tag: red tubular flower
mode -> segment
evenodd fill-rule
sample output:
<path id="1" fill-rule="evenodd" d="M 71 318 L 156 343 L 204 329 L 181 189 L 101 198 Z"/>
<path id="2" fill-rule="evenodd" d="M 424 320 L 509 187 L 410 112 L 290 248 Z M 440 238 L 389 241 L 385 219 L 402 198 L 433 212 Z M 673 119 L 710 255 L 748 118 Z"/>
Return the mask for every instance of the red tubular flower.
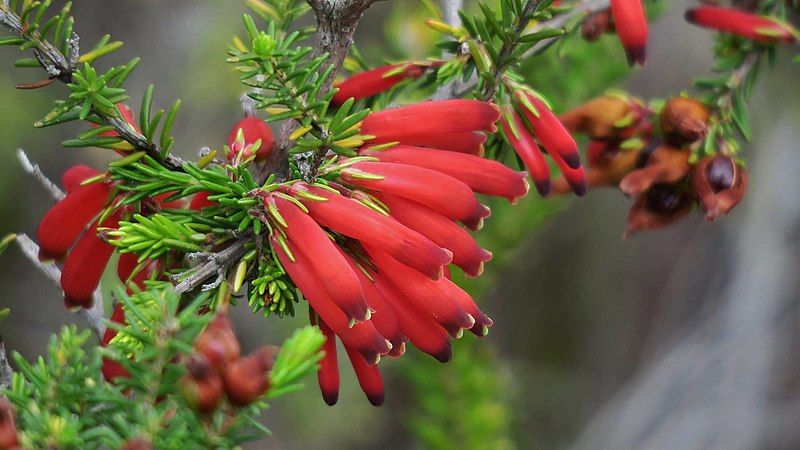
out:
<path id="1" fill-rule="evenodd" d="M 611 0 L 611 10 L 615 25 L 616 32 L 626 52 L 628 62 L 631 67 L 635 64 L 643 65 L 646 58 L 646 48 L 648 36 L 648 25 L 643 5 L 641 0 Z"/>
<path id="2" fill-rule="evenodd" d="M 227 157 L 229 161 L 234 161 L 237 157 L 244 161 L 253 155 L 249 152 L 254 152 L 256 156 L 256 160 L 263 160 L 268 157 L 272 150 L 274 142 L 274 135 L 268 124 L 260 118 L 253 116 L 248 116 L 235 124 L 230 133 L 227 142 L 229 149 Z M 262 140 L 258 148 L 249 149 L 248 154 L 242 154 L 250 145 L 255 144 L 258 140 Z M 237 141 L 237 137 L 241 129 L 243 136 L 243 141 Z"/>
<path id="3" fill-rule="evenodd" d="M 567 129 L 545 103 L 529 92 L 520 91 L 515 94 L 522 100 L 523 95 L 536 110 L 537 115 L 527 108 L 522 108 L 524 114 L 531 127 L 532 132 L 554 160 L 562 160 L 570 169 L 578 169 L 581 164 L 577 144 Z"/>
<path id="4" fill-rule="evenodd" d="M 426 316 L 405 301 L 403 296 L 389 280 L 374 271 L 370 271 L 370 275 L 375 280 L 375 284 L 388 304 L 392 305 L 393 310 L 397 316 L 401 332 L 420 350 L 432 356 L 441 362 L 448 362 L 452 356 L 452 351 L 447 332 L 432 319 Z"/>
<path id="5" fill-rule="evenodd" d="M 686 21 L 703 27 L 715 29 L 721 32 L 738 35 L 751 40 L 767 44 L 782 43 L 792 43 L 798 41 L 798 31 L 791 26 L 766 17 L 732 8 L 728 8 L 712 6 L 703 6 L 689 9 L 685 14 Z"/>
<path id="6" fill-rule="evenodd" d="M 710 222 L 721 216 L 729 213 L 743 198 L 747 189 L 748 178 L 746 170 L 738 164 L 729 156 L 717 155 L 704 158 L 692 167 L 691 183 L 693 194 L 701 206 L 706 212 L 706 219 Z"/>
<path id="7" fill-rule="evenodd" d="M 111 187 L 106 183 L 96 183 L 84 186 L 75 186 L 70 175 L 69 184 L 71 190 L 66 197 L 57 203 L 49 210 L 40 223 L 37 232 L 37 237 L 41 250 L 41 257 L 51 259 L 58 259 L 62 258 L 91 220 L 101 211 L 111 192 Z"/>
<path id="8" fill-rule="evenodd" d="M 492 253 L 479 247 L 475 241 L 469 233 L 450 219 L 424 205 L 390 194 L 377 192 L 373 194 L 389 208 L 392 217 L 408 227 L 414 229 L 438 245 L 451 251 L 453 255 L 453 264 L 464 270 L 467 275 L 475 277 L 483 272 L 484 263 L 492 258 Z"/>
<path id="9" fill-rule="evenodd" d="M 336 193 L 298 181 L 288 190 L 308 208 L 309 214 L 314 220 L 332 230 L 365 243 L 382 249 L 393 257 L 423 273 L 432 279 L 439 279 L 442 274 L 442 267 L 452 262 L 452 255 L 419 233 L 384 215 L 379 213 L 360 203 Z M 324 200 L 309 199 L 305 192 Z"/>
<path id="10" fill-rule="evenodd" d="M 189 209 L 198 211 L 206 207 L 215 206 L 217 205 L 217 202 L 208 199 L 210 193 L 203 191 L 194 194 L 192 198 L 189 205 Z"/>
<path id="11" fill-rule="evenodd" d="M 480 132 L 493 132 L 497 129 L 494 124 L 499 119 L 499 108 L 493 104 L 475 100 L 456 99 L 452 100 L 430 101 L 394 108 L 372 113 L 363 120 L 360 134 L 375 136 L 369 145 L 391 142 L 465 152 L 478 154 L 482 149 L 481 145 L 485 138 Z"/>
<path id="12" fill-rule="evenodd" d="M 320 329 L 325 337 L 325 341 L 322 348 L 324 354 L 320 363 L 320 367 L 317 373 L 319 386 L 325 403 L 332 407 L 337 403 L 339 394 L 340 378 L 336 345 L 336 338 L 334 333 L 326 323 L 318 318 L 312 309 L 310 312 L 310 320 L 313 325 L 317 325 Z"/>
<path id="13" fill-rule="evenodd" d="M 501 121 L 505 135 L 515 152 L 523 162 L 534 182 L 537 192 L 543 196 L 547 196 L 550 192 L 551 187 L 550 176 L 550 171 L 546 159 L 533 138 L 528 132 L 519 116 L 516 113 L 509 111 L 509 115 L 513 122 L 513 126 L 507 120 L 505 114 Z"/>
<path id="14" fill-rule="evenodd" d="M 342 170 L 341 177 L 347 183 L 374 191 L 387 192 L 419 202 L 428 206 L 446 216 L 460 221 L 474 230 L 481 228 L 483 219 L 492 214 L 487 207 L 479 203 L 469 186 L 450 176 L 428 169 L 403 164 L 376 162 L 358 162 Z"/>
<path id="15" fill-rule="evenodd" d="M 361 153 L 370 156 L 375 157 L 384 162 L 398 163 L 422 167 L 444 173 L 465 183 L 475 192 L 488 195 L 501 196 L 506 198 L 512 203 L 525 196 L 529 189 L 523 172 L 517 172 L 496 161 L 486 159 L 477 156 L 446 151 L 399 145 L 386 150 L 366 152 Z"/>
<path id="16" fill-rule="evenodd" d="M 474 301 L 471 296 L 447 278 L 443 278 L 437 282 L 440 287 L 448 297 L 455 300 L 460 307 L 472 317 L 474 318 L 475 322 L 474 326 L 470 328 L 471 332 L 480 337 L 484 336 L 488 333 L 488 329 L 493 323 L 492 319 L 482 312 Z"/>
<path id="17" fill-rule="evenodd" d="M 382 379 L 377 365 L 369 365 L 362 355 L 349 347 L 345 346 L 346 351 L 356 375 L 360 386 L 371 404 L 375 406 L 380 406 L 384 401 L 384 389 Z"/>
<path id="18" fill-rule="evenodd" d="M 13 407 L 10 401 L 6 398 L 0 396 L 0 449 L 9 450 L 20 449 L 18 434 L 14 420 Z"/>
<path id="19" fill-rule="evenodd" d="M 405 295 L 404 301 L 408 302 L 444 328 L 454 337 L 460 336 L 463 329 L 471 329 L 475 324 L 475 319 L 465 312 L 455 300 L 447 295 L 436 282 L 397 261 L 379 250 L 365 246 L 371 261 L 379 268 L 381 275 L 385 277 L 401 292 Z"/>
<path id="20" fill-rule="evenodd" d="M 113 382 L 116 378 L 120 377 L 124 378 L 129 377 L 129 373 L 117 362 L 103 357 L 102 369 L 102 373 L 106 381 Z M 125 314 L 121 303 L 117 303 L 110 318 L 110 322 L 122 325 L 125 324 Z M 108 327 L 105 332 L 101 341 L 101 347 L 107 347 L 112 340 L 117 335 L 118 331 L 114 328 Z"/>
<path id="21" fill-rule="evenodd" d="M 95 223 L 81 237 L 75 247 L 68 255 L 61 274 L 61 286 L 64 291 L 66 305 L 73 306 L 90 307 L 92 303 L 92 295 L 99 285 L 103 273 L 115 248 L 97 236 L 99 224 Z M 101 226 L 117 227 L 120 219 L 119 213 L 115 213 Z"/>
<path id="22" fill-rule="evenodd" d="M 560 171 L 563 177 L 574 193 L 579 196 L 585 195 L 587 188 L 586 175 L 583 167 L 579 166 L 577 169 L 573 169 L 567 165 L 564 161 L 556 157 L 554 160 Z"/>
<path id="23" fill-rule="evenodd" d="M 359 322 L 351 327 L 349 319 L 334 304 L 326 289 L 328 280 L 323 281 L 317 274 L 310 270 L 311 266 L 307 258 L 289 241 L 288 246 L 295 259 L 294 261 L 286 254 L 281 246 L 272 238 L 272 248 L 283 266 L 316 313 L 324 320 L 346 345 L 353 347 L 363 354 L 366 359 L 373 364 L 378 362 L 381 355 L 387 354 L 391 349 L 391 343 L 378 333 L 370 320 Z M 340 268 L 346 266 L 336 266 Z"/>
<path id="24" fill-rule="evenodd" d="M 406 79 L 414 79 L 423 75 L 428 68 L 441 66 L 442 62 L 420 63 L 409 62 L 382 66 L 353 75 L 337 84 L 338 91 L 334 96 L 331 103 L 336 106 L 341 105 L 350 98 L 358 100 L 373 96 L 389 90 Z"/>
<path id="25" fill-rule="evenodd" d="M 62 176 L 62 185 L 67 193 L 71 193 L 80 187 L 82 182 L 99 174 L 99 172 L 86 165 L 78 165 L 68 168 Z"/>
<path id="26" fill-rule="evenodd" d="M 324 286 L 329 295 L 347 316 L 349 320 L 363 321 L 369 319 L 369 309 L 356 275 L 347 265 L 346 261 L 338 251 L 327 235 L 313 219 L 292 202 L 276 196 L 270 196 L 264 202 L 273 202 L 274 206 L 287 223 L 283 229 L 291 242 L 297 247 L 299 253 L 306 255 L 309 262 L 308 266 L 313 268 L 318 277 L 325 280 Z"/>

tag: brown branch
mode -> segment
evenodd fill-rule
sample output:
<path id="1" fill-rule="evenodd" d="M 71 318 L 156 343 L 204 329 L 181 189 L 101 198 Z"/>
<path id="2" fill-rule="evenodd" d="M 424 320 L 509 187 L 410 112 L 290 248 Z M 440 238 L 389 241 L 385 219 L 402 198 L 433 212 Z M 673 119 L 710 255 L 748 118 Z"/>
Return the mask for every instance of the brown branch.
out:
<path id="1" fill-rule="evenodd" d="M 310 58 L 328 54 L 327 64 L 320 68 L 320 73 L 333 65 L 332 73 L 323 83 L 322 87 L 319 91 L 319 96 L 325 95 L 331 88 L 352 43 L 357 26 L 364 13 L 376 0 L 307 0 L 317 18 L 316 47 Z M 289 177 L 289 150 L 292 144 L 289 137 L 298 127 L 297 121 L 287 120 L 282 127 L 272 153 L 257 175 L 256 180 L 262 182 L 271 174 L 275 174 L 277 179 L 284 180 Z M 309 170 L 313 173 L 321 162 L 327 149 L 323 148 L 316 151 L 311 160 Z"/>
<path id="2" fill-rule="evenodd" d="M 211 277 L 216 275 L 216 281 L 203 287 L 203 290 L 212 289 L 218 285 L 220 281 L 224 279 L 226 270 L 246 254 L 245 245 L 254 238 L 250 233 L 239 237 L 232 245 L 216 253 L 198 253 L 190 254 L 189 257 L 204 260 L 200 265 L 193 269 L 190 269 L 191 274 L 179 282 L 175 287 L 175 291 L 180 294 L 186 293 L 196 289 L 205 281 Z M 185 274 L 179 274 L 179 278 Z"/>

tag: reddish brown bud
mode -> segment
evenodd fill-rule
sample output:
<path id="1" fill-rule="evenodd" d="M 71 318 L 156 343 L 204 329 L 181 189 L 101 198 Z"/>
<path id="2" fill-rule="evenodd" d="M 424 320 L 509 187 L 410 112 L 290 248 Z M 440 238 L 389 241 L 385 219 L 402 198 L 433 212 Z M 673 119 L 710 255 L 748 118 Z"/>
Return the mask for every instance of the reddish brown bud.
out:
<path id="1" fill-rule="evenodd" d="M 240 357 L 240 345 L 237 339 L 234 331 L 227 311 L 218 311 L 216 315 L 203 332 L 197 337 L 194 348 L 208 360 L 211 366 L 221 371 L 230 363 Z"/>
<path id="2" fill-rule="evenodd" d="M 696 99 L 684 97 L 676 97 L 668 100 L 662 109 L 660 121 L 661 128 L 665 142 L 676 147 L 680 147 L 697 141 L 705 137 L 708 128 L 709 114 L 708 108 L 702 103 Z"/>
<path id="3" fill-rule="evenodd" d="M 628 214 L 626 230 L 622 238 L 627 237 L 638 231 L 657 229 L 673 223 L 686 216 L 691 210 L 692 203 L 689 195 L 683 187 L 666 184 L 656 184 L 642 194 L 637 197 Z"/>
<path id="4" fill-rule="evenodd" d="M 585 20 L 581 27 L 581 34 L 584 39 L 590 42 L 598 40 L 603 34 L 614 31 L 614 26 L 610 9 L 606 9 L 592 14 Z"/>
<path id="5" fill-rule="evenodd" d="M 706 219 L 711 222 L 718 217 L 729 213 L 744 197 L 747 185 L 747 174 L 743 167 L 736 164 L 731 156 L 715 155 L 703 159 L 692 168 L 691 181 L 692 193 L 700 205 L 706 212 Z"/>
<path id="6" fill-rule="evenodd" d="M 125 443 L 119 450 L 152 450 L 153 448 L 149 441 L 144 438 L 134 438 Z"/>
<path id="7" fill-rule="evenodd" d="M 188 373 L 183 378 L 181 382 L 181 389 L 184 397 L 188 405 L 193 409 L 202 413 L 208 413 L 215 410 L 221 399 L 223 390 L 223 383 L 221 378 L 204 356 L 200 355 L 194 355 L 187 361 L 186 365 Z"/>
<path id="8" fill-rule="evenodd" d="M 270 383 L 268 375 L 273 365 L 276 354 L 275 349 L 270 347 L 262 347 L 251 354 L 234 362 L 227 367 L 223 375 L 225 391 L 230 402 L 235 405 L 244 406 L 252 403 L 268 391 Z"/>
<path id="9" fill-rule="evenodd" d="M 0 450 L 13 449 L 19 448 L 19 443 L 17 431 L 14 420 L 12 403 L 8 399 L 4 398 L 0 398 Z"/>
<path id="10" fill-rule="evenodd" d="M 632 196 L 641 194 L 657 183 L 673 184 L 685 178 L 691 168 L 688 159 L 690 154 L 689 150 L 682 150 L 663 145 L 658 147 L 650 154 L 644 167 L 631 172 L 620 181 L 620 189 L 627 195 Z"/>

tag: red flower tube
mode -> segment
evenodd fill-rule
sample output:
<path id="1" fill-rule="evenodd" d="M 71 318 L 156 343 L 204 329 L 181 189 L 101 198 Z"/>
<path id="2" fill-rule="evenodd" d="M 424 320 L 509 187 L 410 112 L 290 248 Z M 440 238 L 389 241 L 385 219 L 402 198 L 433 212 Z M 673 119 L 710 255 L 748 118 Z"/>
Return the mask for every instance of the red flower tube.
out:
<path id="1" fill-rule="evenodd" d="M 646 58 L 646 48 L 648 36 L 648 26 L 642 0 L 611 0 L 611 10 L 615 25 L 616 32 L 626 52 L 628 63 L 632 66 L 635 64 L 643 65 Z"/>
<path id="2" fill-rule="evenodd" d="M 112 382 L 119 377 L 128 377 L 129 373 L 117 362 L 103 357 L 102 368 L 102 373 L 106 381 Z M 125 324 L 125 315 L 122 307 L 122 303 L 117 303 L 110 318 L 110 322 L 123 325 Z M 105 332 L 101 341 L 101 347 L 108 347 L 113 338 L 117 335 L 118 331 L 114 328 L 108 327 Z"/>
<path id="3" fill-rule="evenodd" d="M 494 132 L 496 128 L 494 124 L 499 118 L 499 108 L 494 104 L 475 100 L 461 99 L 422 102 L 375 112 L 367 116 L 362 123 L 361 134 L 366 135 L 373 135 L 380 138 L 382 142 L 389 142 L 401 140 L 405 135 L 414 136 L 448 134 L 478 131 Z"/>
<path id="4" fill-rule="evenodd" d="M 70 306 L 90 307 L 92 303 L 92 295 L 99 285 L 103 273 L 114 250 L 114 247 L 102 240 L 97 234 L 99 225 L 95 222 L 83 235 L 67 257 L 61 275 L 61 286 L 64 291 L 65 301 Z M 108 227 L 117 227 L 120 219 L 119 213 L 115 213 L 101 226 Z"/>
<path id="5" fill-rule="evenodd" d="M 391 351 L 391 343 L 378 333 L 370 320 L 357 323 L 351 327 L 347 318 L 339 309 L 334 307 L 330 296 L 326 290 L 327 284 L 315 273 L 309 270 L 311 266 L 307 259 L 296 247 L 289 243 L 289 248 L 295 258 L 295 262 L 291 260 L 280 245 L 273 239 L 272 248 L 289 275 L 312 307 L 340 338 L 347 345 L 359 350 L 367 360 L 374 364 L 378 362 L 381 356 Z"/>
<path id="6" fill-rule="evenodd" d="M 389 280 L 405 295 L 405 299 L 417 309 L 432 319 L 448 331 L 452 337 L 460 336 L 462 329 L 468 329 L 475 325 L 475 320 L 461 308 L 455 300 L 446 295 L 436 282 L 429 279 L 423 275 L 404 265 L 376 249 L 365 246 L 371 260 L 378 268 L 381 274 Z"/>
<path id="7" fill-rule="evenodd" d="M 721 32 L 738 35 L 751 40 L 768 44 L 779 43 L 792 43 L 798 41 L 798 31 L 789 25 L 755 14 L 730 8 L 711 6 L 704 6 L 690 9 L 685 13 L 686 20 L 692 23 L 703 27 L 715 29 Z"/>
<path id="8" fill-rule="evenodd" d="M 483 145 L 487 139 L 486 135 L 482 132 L 468 131 L 468 132 L 433 134 L 410 135 L 406 134 L 398 138 L 396 142 L 402 145 L 409 145 L 449 151 L 461 153 L 466 153 L 478 156 L 483 156 L 484 152 Z M 368 143 L 371 145 L 396 141 L 392 141 L 378 137 Z M 364 148 L 368 150 L 369 146 Z"/>
<path id="9" fill-rule="evenodd" d="M 328 325 L 324 321 L 319 319 L 312 310 L 310 313 L 312 325 L 317 325 L 320 329 L 325 337 L 325 341 L 322 348 L 324 355 L 320 363 L 320 367 L 317 373 L 318 378 L 318 382 L 323 399 L 330 407 L 337 403 L 339 394 L 340 378 L 336 345 L 336 337 L 334 333 Z"/>
<path id="10" fill-rule="evenodd" d="M 475 322 L 474 326 L 469 330 L 478 336 L 485 336 L 488 332 L 488 327 L 492 326 L 493 322 L 491 318 L 481 311 L 474 301 L 471 296 L 454 283 L 447 278 L 443 278 L 437 282 L 446 295 L 457 302 L 461 308 L 474 318 Z"/>
<path id="11" fill-rule="evenodd" d="M 365 152 L 365 155 L 375 157 L 384 162 L 398 163 L 422 167 L 444 173 L 465 183 L 474 191 L 482 194 L 505 197 L 512 203 L 525 196 L 529 189 L 523 172 L 517 172 L 496 161 L 491 160 L 472 155 L 409 146 L 399 145 L 386 150 Z"/>
<path id="12" fill-rule="evenodd" d="M 37 239 L 40 245 L 42 258 L 61 259 L 87 225 L 100 211 L 106 202 L 111 191 L 111 187 L 105 183 L 97 183 L 84 186 L 75 187 L 66 197 L 51 208 L 41 221 L 37 231 Z M 70 180 L 70 186 L 75 186 Z"/>
<path id="13" fill-rule="evenodd" d="M 382 379 L 377 365 L 369 365 L 362 355 L 349 347 L 344 346 L 358 380 L 360 386 L 371 404 L 375 406 L 380 406 L 384 401 L 384 389 Z"/>
<path id="14" fill-rule="evenodd" d="M 379 248 L 405 264 L 423 273 L 432 279 L 439 279 L 442 274 L 442 267 L 452 262 L 452 255 L 417 232 L 388 217 L 373 210 L 356 201 L 324 189 L 301 182 L 293 184 L 289 191 L 308 208 L 309 215 L 319 223 L 341 234 Z M 306 192 L 325 199 L 324 201 L 310 199 L 302 194 Z"/>
<path id="15" fill-rule="evenodd" d="M 483 272 L 484 263 L 492 258 L 492 253 L 480 247 L 468 232 L 451 220 L 426 206 L 401 197 L 386 193 L 375 193 L 374 195 L 389 208 L 391 216 L 408 227 L 416 230 L 438 245 L 451 251 L 453 255 L 453 263 L 465 271 L 467 275 L 475 277 Z"/>
<path id="16" fill-rule="evenodd" d="M 407 302 L 403 296 L 389 280 L 374 271 L 370 271 L 376 286 L 384 297 L 386 303 L 391 305 L 393 310 L 397 316 L 401 331 L 418 349 L 432 356 L 441 362 L 448 362 L 452 356 L 451 344 L 446 330 Z"/>
<path id="17" fill-rule="evenodd" d="M 312 267 L 317 275 L 325 281 L 324 285 L 326 290 L 335 303 L 347 315 L 349 320 L 363 321 L 369 319 L 369 308 L 355 273 L 347 267 L 347 263 L 328 236 L 313 219 L 292 202 L 275 196 L 269 196 L 266 201 L 274 201 L 274 206 L 285 220 L 287 225 L 283 229 L 291 242 L 297 247 L 299 253 L 304 254 L 309 263 L 307 267 Z"/>
<path id="18" fill-rule="evenodd" d="M 404 80 L 417 78 L 423 75 L 428 67 L 439 67 L 442 62 L 426 63 L 410 63 L 406 63 L 387 65 L 368 70 L 351 76 L 336 85 L 338 91 L 334 96 L 331 103 L 336 106 L 341 105 L 350 98 L 358 100 L 373 96 L 389 90 Z"/>
<path id="19" fill-rule="evenodd" d="M 358 162 L 342 170 L 341 177 L 347 183 L 364 188 L 381 192 L 387 192 L 422 203 L 450 218 L 460 221 L 472 229 L 479 229 L 484 218 L 488 217 L 491 213 L 487 207 L 479 203 L 472 191 L 466 184 L 452 177 L 429 169 L 401 164 L 376 162 Z"/>
<path id="20" fill-rule="evenodd" d="M 82 182 L 99 174 L 99 172 L 89 166 L 83 165 L 75 165 L 66 170 L 62 176 L 62 185 L 68 194 L 74 191 L 80 187 Z"/>
<path id="21" fill-rule="evenodd" d="M 536 109 L 537 115 L 526 107 L 522 108 L 523 113 L 530 124 L 533 133 L 542 145 L 548 152 L 552 159 L 557 160 L 561 159 L 570 169 L 578 169 L 581 164 L 577 144 L 567 129 L 545 103 L 531 93 L 519 91 L 516 94 L 519 99 L 526 97 L 527 101 Z"/>
<path id="22" fill-rule="evenodd" d="M 513 149 L 523 162 L 534 182 L 537 192 L 543 196 L 547 196 L 550 192 L 551 187 L 550 172 L 546 159 L 532 136 L 528 132 L 519 116 L 513 112 L 508 112 L 513 122 L 513 128 L 504 115 L 501 122 L 505 135 Z"/>

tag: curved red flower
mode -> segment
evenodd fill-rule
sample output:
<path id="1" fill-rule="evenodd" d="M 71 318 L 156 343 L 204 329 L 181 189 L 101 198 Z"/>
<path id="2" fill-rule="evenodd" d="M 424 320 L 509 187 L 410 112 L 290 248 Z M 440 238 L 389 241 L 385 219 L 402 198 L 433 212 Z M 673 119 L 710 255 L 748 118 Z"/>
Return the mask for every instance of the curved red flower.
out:
<path id="1" fill-rule="evenodd" d="M 646 58 L 646 48 L 648 36 L 648 26 L 643 4 L 641 0 L 611 0 L 610 4 L 616 32 L 626 52 L 628 62 L 631 66 L 635 64 L 643 65 Z"/>
<path id="2" fill-rule="evenodd" d="M 731 8 L 712 6 L 703 6 L 689 9 L 685 14 L 686 20 L 700 26 L 717 30 L 721 32 L 738 35 L 751 40 L 767 44 L 782 43 L 792 43 L 798 41 L 798 32 L 791 25 L 763 16 Z"/>
<path id="3" fill-rule="evenodd" d="M 382 66 L 353 75 L 336 84 L 338 91 L 334 96 L 331 103 L 337 106 L 351 98 L 358 100 L 373 96 L 389 90 L 406 79 L 414 79 L 423 75 L 428 68 L 441 66 L 441 61 L 423 63 L 409 62 Z"/>

